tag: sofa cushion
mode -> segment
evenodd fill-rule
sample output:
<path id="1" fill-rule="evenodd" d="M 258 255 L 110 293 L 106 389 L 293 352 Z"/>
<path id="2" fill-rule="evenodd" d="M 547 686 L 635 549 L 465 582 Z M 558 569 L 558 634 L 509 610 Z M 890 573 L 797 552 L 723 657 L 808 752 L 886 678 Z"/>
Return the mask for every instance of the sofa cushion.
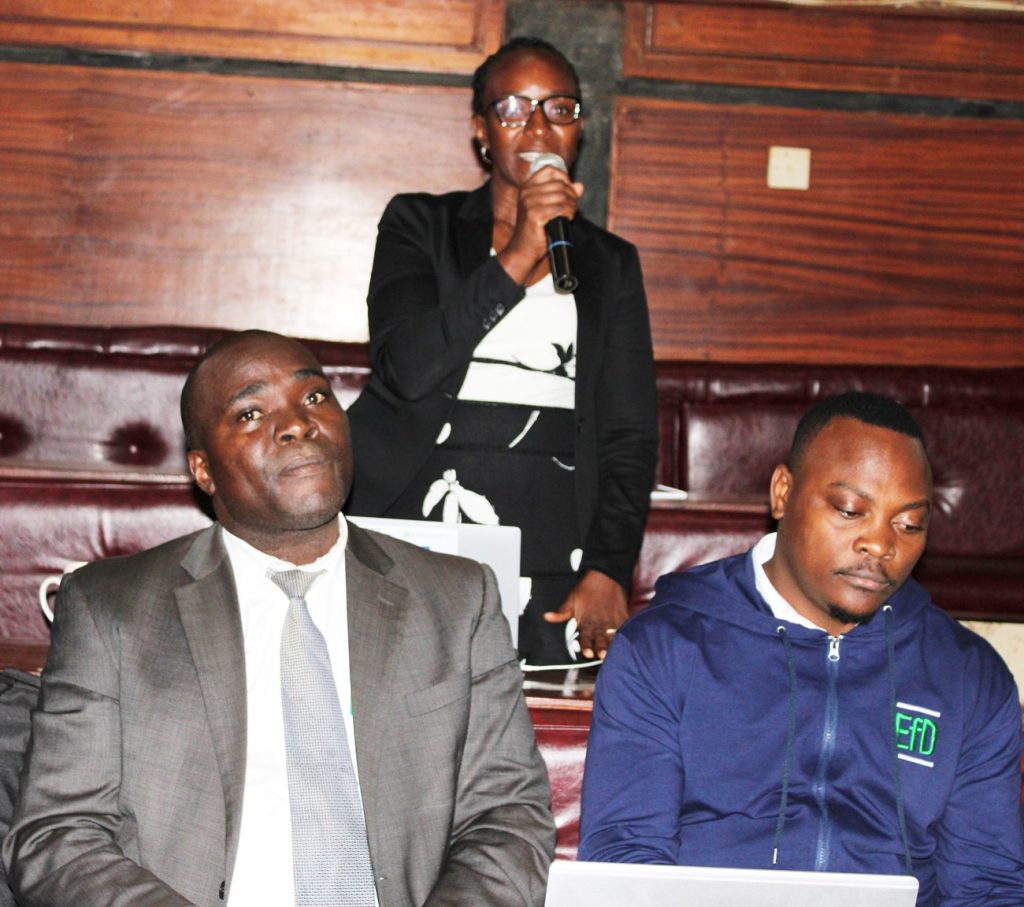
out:
<path id="1" fill-rule="evenodd" d="M 38 591 L 44 577 L 61 574 L 69 563 L 94 560 L 138 551 L 206 526 L 212 521 L 203 501 L 191 484 L 165 485 L 130 485 L 123 483 L 64 482 L 0 480 L 0 508 L 5 526 L 0 535 L 0 561 L 4 566 L 4 582 L 0 587 L 0 636 L 47 641 L 48 627 L 38 602 Z"/>

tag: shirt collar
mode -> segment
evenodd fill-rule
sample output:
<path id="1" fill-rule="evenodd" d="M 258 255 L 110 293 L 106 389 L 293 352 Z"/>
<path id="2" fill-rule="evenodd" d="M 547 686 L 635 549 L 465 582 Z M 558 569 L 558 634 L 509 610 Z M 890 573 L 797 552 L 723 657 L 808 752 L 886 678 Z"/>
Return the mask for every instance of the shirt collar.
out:
<path id="1" fill-rule="evenodd" d="M 265 576 L 270 572 L 295 569 L 300 569 L 312 572 L 323 570 L 329 572 L 336 570 L 342 561 L 347 543 L 348 533 L 347 521 L 339 514 L 338 519 L 339 536 L 335 543 L 329 551 L 310 564 L 297 565 L 273 556 L 256 548 L 221 526 L 223 539 L 233 566 L 244 564 L 247 568 L 246 575 Z"/>
<path id="2" fill-rule="evenodd" d="M 765 572 L 764 565 L 774 554 L 778 533 L 768 533 L 751 549 L 751 555 L 755 577 L 755 587 L 776 618 L 825 633 L 826 631 L 795 610 L 773 585 Z"/>

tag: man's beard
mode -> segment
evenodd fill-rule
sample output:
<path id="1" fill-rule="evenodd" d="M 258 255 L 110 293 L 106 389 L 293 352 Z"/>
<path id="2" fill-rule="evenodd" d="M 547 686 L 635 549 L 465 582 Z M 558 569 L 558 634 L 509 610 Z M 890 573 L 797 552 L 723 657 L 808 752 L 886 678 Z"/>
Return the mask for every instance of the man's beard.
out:
<path id="1" fill-rule="evenodd" d="M 852 613 L 848 611 L 840 606 L 833 603 L 829 603 L 828 608 L 830 617 L 842 624 L 847 625 L 867 625 L 874 617 L 877 611 L 866 614 L 856 613 Z"/>

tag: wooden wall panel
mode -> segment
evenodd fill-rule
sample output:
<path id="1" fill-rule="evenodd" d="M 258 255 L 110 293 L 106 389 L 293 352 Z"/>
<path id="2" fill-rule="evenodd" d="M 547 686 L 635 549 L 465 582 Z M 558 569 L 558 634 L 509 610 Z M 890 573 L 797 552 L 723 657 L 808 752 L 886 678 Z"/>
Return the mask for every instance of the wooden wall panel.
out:
<path id="1" fill-rule="evenodd" d="M 739 0 L 728 2 L 677 1 L 673 2 L 628 2 L 623 67 L 626 76 L 746 85 L 904 93 L 954 97 L 1024 99 L 1024 16 L 977 11 L 898 8 L 871 4 L 854 7 L 839 4 L 797 5 Z"/>
<path id="2" fill-rule="evenodd" d="M 471 73 L 484 57 L 499 46 L 504 26 L 505 0 L 445 0 L 442 15 L 435 0 L 347 0 L 322 4 L 305 0 L 182 0 L 170 4 L 131 0 L 5 0 L 0 15 L 0 43 L 70 47 L 106 51 L 151 52 L 357 66 L 390 69 Z"/>
<path id="3" fill-rule="evenodd" d="M 359 341 L 365 338 L 365 297 L 377 223 L 387 201 L 396 191 L 441 191 L 478 186 L 482 178 L 471 146 L 469 89 L 392 86 L 0 63 L 0 309 L 5 320 L 54 323 L 151 324 L 274 328 L 302 336 Z"/>
<path id="4" fill-rule="evenodd" d="M 979 365 L 1024 365 L 1024 182 L 1024 123 L 870 113 L 849 113 L 622 98 L 617 104 L 611 179 L 610 226 L 639 245 L 647 284 L 658 356 L 720 360 Z M 769 145 L 811 148 L 809 191 L 767 189 L 766 164 Z"/>

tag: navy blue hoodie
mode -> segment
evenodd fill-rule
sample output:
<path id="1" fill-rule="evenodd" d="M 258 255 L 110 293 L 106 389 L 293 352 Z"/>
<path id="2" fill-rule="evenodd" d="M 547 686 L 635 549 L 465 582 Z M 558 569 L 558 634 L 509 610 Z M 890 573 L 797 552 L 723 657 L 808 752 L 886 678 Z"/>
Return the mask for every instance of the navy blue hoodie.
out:
<path id="1" fill-rule="evenodd" d="M 1024 840 L 1020 804 L 1021 715 L 1017 691 L 1009 671 L 989 644 L 935 607 L 920 584 L 908 579 L 870 623 L 837 638 L 775 618 L 756 590 L 750 553 L 659 579 L 653 604 L 623 625 L 599 674 L 583 787 L 580 860 L 901 874 L 910 871 L 921 881 L 918 905 L 1024 906 Z"/>

